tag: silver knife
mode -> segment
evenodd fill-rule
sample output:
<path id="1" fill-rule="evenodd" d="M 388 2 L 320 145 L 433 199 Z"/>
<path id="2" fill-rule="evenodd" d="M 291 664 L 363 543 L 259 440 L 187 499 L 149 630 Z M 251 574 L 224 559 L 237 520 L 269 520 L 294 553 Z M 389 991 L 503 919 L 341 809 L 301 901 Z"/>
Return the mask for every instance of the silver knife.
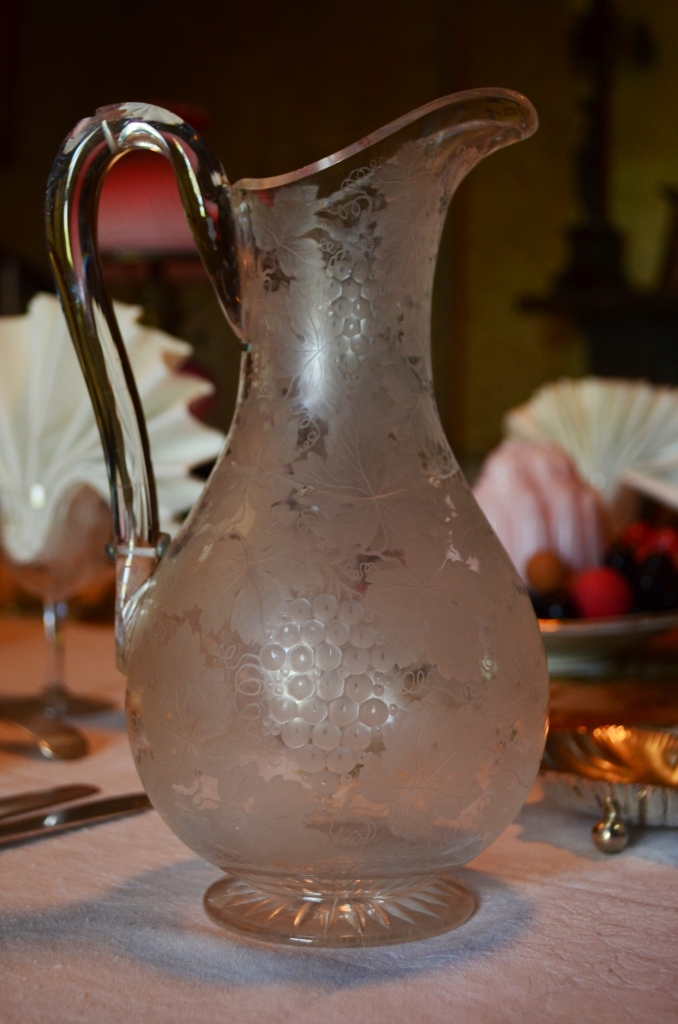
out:
<path id="1" fill-rule="evenodd" d="M 75 806 L 9 822 L 0 825 L 0 847 L 107 821 L 148 810 L 153 806 L 145 793 L 134 793 L 121 796 L 99 799 Z"/>
<path id="2" fill-rule="evenodd" d="M 63 786 L 40 790 L 29 791 L 8 797 L 0 798 L 0 820 L 25 814 L 29 812 L 43 808 L 49 808 L 82 799 L 100 792 L 99 787 L 85 784 Z"/>

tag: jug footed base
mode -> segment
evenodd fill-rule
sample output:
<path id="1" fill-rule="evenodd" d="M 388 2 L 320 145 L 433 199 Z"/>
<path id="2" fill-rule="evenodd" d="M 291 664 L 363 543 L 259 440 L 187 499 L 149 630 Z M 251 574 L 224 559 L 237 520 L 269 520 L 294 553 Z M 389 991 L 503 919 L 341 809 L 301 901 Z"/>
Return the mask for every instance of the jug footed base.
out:
<path id="1" fill-rule="evenodd" d="M 204 906 L 209 917 L 222 927 L 261 942 L 307 947 L 340 947 L 345 948 L 392 944 L 427 938 L 458 927 L 466 922 L 475 911 L 475 900 L 472 894 L 448 876 L 422 876 L 404 879 L 375 879 L 329 883 L 301 876 L 293 880 L 267 876 L 236 876 L 227 874 L 208 889 L 204 898 Z"/>

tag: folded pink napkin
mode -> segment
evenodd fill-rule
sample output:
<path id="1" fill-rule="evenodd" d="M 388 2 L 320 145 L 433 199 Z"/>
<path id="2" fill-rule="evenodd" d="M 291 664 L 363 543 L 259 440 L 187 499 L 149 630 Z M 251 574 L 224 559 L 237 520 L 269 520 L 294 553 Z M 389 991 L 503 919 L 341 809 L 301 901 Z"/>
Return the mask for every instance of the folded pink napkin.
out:
<path id="1" fill-rule="evenodd" d="M 596 492 L 578 476 L 571 459 L 561 448 L 546 442 L 534 443 L 506 440 L 486 458 L 474 490 L 476 499 L 522 577 L 530 557 L 539 550 L 550 550 L 556 554 L 575 571 L 601 564 L 604 547 L 604 535 L 602 511 Z"/>

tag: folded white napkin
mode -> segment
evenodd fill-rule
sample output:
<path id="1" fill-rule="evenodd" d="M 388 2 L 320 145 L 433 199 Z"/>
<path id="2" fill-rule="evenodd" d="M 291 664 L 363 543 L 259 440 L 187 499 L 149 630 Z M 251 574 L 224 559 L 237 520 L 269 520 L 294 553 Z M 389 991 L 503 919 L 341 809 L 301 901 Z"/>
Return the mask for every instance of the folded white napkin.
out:
<path id="1" fill-rule="evenodd" d="M 678 509 L 678 388 L 651 385 L 645 382 L 589 377 L 580 379 L 566 379 L 540 388 L 527 403 L 510 411 L 505 418 L 505 433 L 510 438 L 531 442 L 552 441 L 570 455 L 580 476 L 599 492 L 606 505 L 611 506 L 624 484 Z"/>
<path id="2" fill-rule="evenodd" d="M 3 545 L 14 562 L 26 563 L 35 559 L 45 547 L 54 519 L 66 496 L 86 484 L 109 502 L 109 487 L 98 429 L 87 389 L 58 300 L 50 294 L 39 294 L 33 299 L 25 316 L 0 317 L 0 502 Z M 190 403 L 213 390 L 211 383 L 177 371 L 192 351 L 188 344 L 139 323 L 141 308 L 115 303 L 115 311 L 130 359 L 146 417 L 158 491 L 161 528 L 170 534 L 177 529 L 176 514 L 193 506 L 202 489 L 202 482 L 188 475 L 191 467 L 218 456 L 224 441 L 224 434 L 199 422 L 189 411 Z"/>

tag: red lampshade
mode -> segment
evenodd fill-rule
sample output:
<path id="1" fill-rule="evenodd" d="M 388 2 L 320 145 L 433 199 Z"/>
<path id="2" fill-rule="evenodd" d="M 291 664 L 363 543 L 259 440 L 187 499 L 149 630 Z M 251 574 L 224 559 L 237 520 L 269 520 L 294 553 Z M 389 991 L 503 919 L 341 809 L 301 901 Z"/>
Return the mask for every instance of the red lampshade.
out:
<path id="1" fill-rule="evenodd" d="M 143 255 L 196 254 L 196 248 L 185 217 L 172 167 L 164 157 L 150 152 L 133 152 L 120 159 L 113 167 L 105 180 L 100 199 L 98 227 L 99 248 L 103 254 L 133 253 Z"/>

